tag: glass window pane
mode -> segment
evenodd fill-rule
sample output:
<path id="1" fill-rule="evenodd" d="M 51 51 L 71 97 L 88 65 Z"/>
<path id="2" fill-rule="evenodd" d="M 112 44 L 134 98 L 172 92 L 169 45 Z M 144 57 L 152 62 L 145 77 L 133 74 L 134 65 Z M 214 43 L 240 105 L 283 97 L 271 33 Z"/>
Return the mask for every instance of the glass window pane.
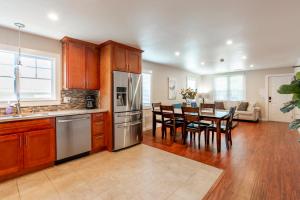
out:
<path id="1" fill-rule="evenodd" d="M 12 65 L 0 65 L 0 76 L 6 76 L 13 77 L 14 75 L 14 66 Z"/>
<path id="2" fill-rule="evenodd" d="M 6 52 L 0 51 L 0 64 L 5 65 L 14 65 L 15 60 L 14 55 L 13 53 Z"/>
<path id="3" fill-rule="evenodd" d="M 21 66 L 20 69 L 20 76 L 22 77 L 35 78 L 36 76 L 36 68 Z"/>
<path id="4" fill-rule="evenodd" d="M 36 67 L 35 58 L 26 56 L 22 56 L 21 59 L 21 64 L 24 66 L 32 67 Z"/>
<path id="5" fill-rule="evenodd" d="M 47 79 L 51 79 L 52 78 L 52 74 L 51 69 L 45 69 L 37 68 L 37 78 Z"/>
<path id="6" fill-rule="evenodd" d="M 147 73 L 143 73 L 142 75 L 143 79 L 143 104 L 146 105 L 150 105 L 151 103 L 151 74 Z"/>
<path id="7" fill-rule="evenodd" d="M 52 61 L 47 59 L 37 59 L 37 67 L 42 68 L 46 68 L 50 69 L 52 66 Z"/>
<path id="8" fill-rule="evenodd" d="M 14 92 L 14 80 L 13 78 L 1 77 L 0 78 L 0 100 L 3 101 L 15 100 L 16 98 Z"/>
<path id="9" fill-rule="evenodd" d="M 228 98 L 227 92 L 228 88 L 228 84 L 227 77 L 216 77 L 214 80 L 214 91 L 215 95 L 214 93 L 215 100 L 227 100 Z"/>
<path id="10" fill-rule="evenodd" d="M 188 77 L 187 82 L 187 88 L 192 88 L 190 89 L 196 90 L 197 89 L 196 84 L 196 79 L 191 77 Z"/>
<path id="11" fill-rule="evenodd" d="M 27 99 L 38 98 L 51 98 L 52 91 L 52 87 L 51 80 L 32 79 L 22 78 L 20 80 L 20 90 L 21 98 Z"/>
<path id="12" fill-rule="evenodd" d="M 234 76 L 231 76 L 229 80 L 230 82 L 230 100 L 237 101 L 243 100 L 244 98 L 244 76 L 242 75 L 238 75 Z"/>

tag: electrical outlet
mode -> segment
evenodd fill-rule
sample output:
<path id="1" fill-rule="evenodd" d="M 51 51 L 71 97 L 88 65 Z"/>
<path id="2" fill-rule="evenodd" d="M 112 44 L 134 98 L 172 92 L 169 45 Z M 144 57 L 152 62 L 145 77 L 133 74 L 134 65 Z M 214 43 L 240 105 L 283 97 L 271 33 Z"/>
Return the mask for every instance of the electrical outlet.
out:
<path id="1" fill-rule="evenodd" d="M 63 103 L 70 103 L 71 101 L 71 97 L 64 97 L 63 99 Z"/>

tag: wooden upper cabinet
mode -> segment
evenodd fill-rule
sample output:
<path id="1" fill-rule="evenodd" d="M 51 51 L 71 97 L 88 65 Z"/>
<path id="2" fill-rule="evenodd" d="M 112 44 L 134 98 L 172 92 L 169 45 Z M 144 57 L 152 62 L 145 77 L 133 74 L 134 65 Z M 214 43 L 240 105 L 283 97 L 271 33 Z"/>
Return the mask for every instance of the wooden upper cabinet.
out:
<path id="1" fill-rule="evenodd" d="M 99 89 L 100 78 L 99 71 L 100 73 L 99 62 L 99 50 L 98 48 L 86 47 L 86 89 L 90 89 L 95 90 Z"/>
<path id="2" fill-rule="evenodd" d="M 113 54 L 113 70 L 117 71 L 121 71 L 125 72 L 127 71 L 126 54 L 126 49 L 124 47 L 117 45 L 115 45 L 113 49 L 114 49 L 113 52 L 114 56 Z"/>
<path id="3" fill-rule="evenodd" d="M 112 41 L 108 41 L 100 45 L 100 48 L 103 48 L 104 46 L 108 46 L 112 49 L 111 66 L 111 70 L 115 71 L 119 71 L 135 73 L 140 74 L 141 72 L 142 50 L 132 47 L 119 43 Z"/>
<path id="4" fill-rule="evenodd" d="M 36 131 L 26 132 L 24 134 L 24 168 L 30 168 L 47 164 L 54 162 L 55 158 L 55 130 L 53 129 L 46 129 L 42 130 L 38 130 Z"/>
<path id="5" fill-rule="evenodd" d="M 86 76 L 85 61 L 85 46 L 84 46 L 80 44 L 72 43 L 68 43 L 67 46 L 67 62 L 66 77 L 67 81 L 66 83 L 68 88 L 77 89 L 85 89 Z"/>
<path id="6" fill-rule="evenodd" d="M 90 43 L 71 38 L 65 37 L 61 40 L 63 44 L 63 52 L 64 84 L 64 88 L 73 89 L 91 89 L 95 90 L 100 89 L 99 82 L 100 84 L 99 54 L 99 50 L 97 45 Z"/>
<path id="7" fill-rule="evenodd" d="M 18 172 L 22 169 L 22 139 L 20 135 L 18 134 L 12 134 L 10 135 L 6 135 L 0 136 L 0 177 L 4 175 L 6 175 Z"/>
<path id="8" fill-rule="evenodd" d="M 127 50 L 127 57 L 128 71 L 132 73 L 135 73 L 140 74 L 141 72 L 141 53 L 139 51 L 131 50 Z"/>

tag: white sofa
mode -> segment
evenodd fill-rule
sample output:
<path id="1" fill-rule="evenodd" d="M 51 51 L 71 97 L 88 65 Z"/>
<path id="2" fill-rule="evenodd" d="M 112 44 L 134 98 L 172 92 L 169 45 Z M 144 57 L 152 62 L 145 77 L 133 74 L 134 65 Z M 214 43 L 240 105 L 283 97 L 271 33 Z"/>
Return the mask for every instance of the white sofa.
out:
<path id="1" fill-rule="evenodd" d="M 240 120 L 251 121 L 255 121 L 255 122 L 259 121 L 261 109 L 257 105 L 257 103 L 249 102 L 248 102 L 249 104 L 247 110 L 248 111 L 242 111 L 236 110 L 236 114 L 239 114 L 234 117 Z M 222 101 L 224 102 L 224 106 L 225 110 L 229 110 L 230 107 L 236 106 L 237 109 L 238 107 L 241 102 L 239 101 Z M 244 101 L 242 102 L 246 102 L 248 101 Z M 220 101 L 219 101 L 217 102 L 222 102 Z"/>

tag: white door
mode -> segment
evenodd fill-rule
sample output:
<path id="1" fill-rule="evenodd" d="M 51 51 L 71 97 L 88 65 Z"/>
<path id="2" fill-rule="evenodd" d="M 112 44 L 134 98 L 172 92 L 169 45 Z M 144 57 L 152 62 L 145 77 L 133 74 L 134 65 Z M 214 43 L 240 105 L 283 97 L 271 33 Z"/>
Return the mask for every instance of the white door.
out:
<path id="1" fill-rule="evenodd" d="M 293 78 L 293 75 L 289 74 L 285 75 L 278 75 L 270 76 L 268 79 L 268 98 L 269 104 L 268 102 L 269 117 L 269 121 L 287 122 L 291 122 L 293 119 L 293 113 L 292 111 L 288 113 L 283 113 L 279 110 L 284 104 L 292 99 L 292 95 L 287 95 L 279 94 L 277 91 L 281 85 L 286 84 L 290 84 Z"/>

